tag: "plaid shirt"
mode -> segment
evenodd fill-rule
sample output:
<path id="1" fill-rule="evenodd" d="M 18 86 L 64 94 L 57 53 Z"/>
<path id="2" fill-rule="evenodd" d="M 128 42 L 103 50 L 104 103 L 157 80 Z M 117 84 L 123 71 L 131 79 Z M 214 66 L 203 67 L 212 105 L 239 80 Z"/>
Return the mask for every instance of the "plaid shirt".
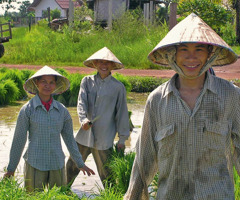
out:
<path id="1" fill-rule="evenodd" d="M 234 164 L 239 174 L 240 167 L 240 89 L 229 82 L 214 76 L 212 76 L 208 71 L 204 86 L 192 111 L 181 98 L 179 92 L 175 86 L 176 75 L 169 81 L 160 86 L 154 91 L 149 96 L 146 104 L 142 130 L 141 134 L 136 145 L 136 156 L 132 171 L 129 187 L 124 199 L 134 200 L 149 199 L 148 192 L 148 187 L 157 171 L 159 174 L 157 198 L 159 200 L 234 200 L 233 167 Z"/>
<path id="2" fill-rule="evenodd" d="M 76 143 L 73 135 L 73 131 L 72 120 L 70 115 L 68 111 L 62 104 L 55 100 L 54 99 L 52 103 L 48 113 L 37 94 L 35 97 L 34 97 L 22 107 L 18 116 L 17 122 L 11 149 L 10 154 L 10 159 L 9 164 L 7 170 L 14 172 L 18 164 L 28 137 L 28 146 L 26 151 L 24 155 L 24 159 L 33 167 L 42 171 L 55 170 L 63 168 L 64 164 L 65 156 L 62 149 L 60 135 L 60 133 L 69 151 L 71 156 L 76 162 L 78 167 L 80 168 L 84 166 L 84 163 L 80 154 Z"/>

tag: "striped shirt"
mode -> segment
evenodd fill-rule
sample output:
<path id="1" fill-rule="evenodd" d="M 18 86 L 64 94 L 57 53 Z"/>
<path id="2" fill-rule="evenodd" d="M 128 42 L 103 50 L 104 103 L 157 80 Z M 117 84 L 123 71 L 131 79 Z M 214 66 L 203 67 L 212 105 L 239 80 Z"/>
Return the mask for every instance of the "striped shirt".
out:
<path id="1" fill-rule="evenodd" d="M 99 116 L 99 119 L 94 122 L 92 128 L 86 131 L 81 128 L 78 133 L 76 137 L 76 141 L 84 146 L 93 147 L 99 150 L 105 150 L 110 148 L 113 146 L 113 142 L 117 132 L 118 133 L 119 139 L 119 143 L 124 144 L 125 140 L 129 137 L 129 119 L 126 98 L 126 90 L 123 84 L 110 75 L 104 79 L 101 79 L 100 75 L 98 74 L 84 77 L 81 83 L 79 94 L 78 103 L 77 107 L 79 119 L 81 124 L 89 120 L 93 120 L 94 118 Z"/>
<path id="2" fill-rule="evenodd" d="M 10 159 L 9 164 L 7 168 L 8 171 L 14 172 L 20 160 L 25 145 L 28 137 L 28 146 L 26 151 L 24 155 L 24 159 L 33 167 L 42 171 L 55 170 L 60 169 L 64 167 L 65 156 L 62 149 L 61 140 L 60 135 L 61 135 L 69 151 L 71 156 L 75 161 L 80 169 L 84 164 L 81 154 L 80 154 L 76 143 L 73 135 L 73 131 L 72 120 L 70 115 L 68 111 L 62 104 L 55 100 L 54 99 L 48 112 L 42 103 L 38 95 L 36 95 L 22 107 L 19 113 L 15 130 L 12 144 L 10 152 Z"/>
<path id="3" fill-rule="evenodd" d="M 229 82 L 220 78 L 211 75 L 207 72 L 205 83 L 192 111 L 181 98 L 179 92 L 175 86 L 176 74 L 172 79 L 160 86 L 150 94 L 146 104 L 142 130 L 136 145 L 136 159 L 135 159 L 128 190 L 125 196 L 125 199 L 133 200 L 148 199 L 148 187 L 157 171 L 159 176 L 157 195 L 157 200 L 234 200 L 233 167 L 234 164 L 239 174 L 240 167 L 240 89 Z"/>

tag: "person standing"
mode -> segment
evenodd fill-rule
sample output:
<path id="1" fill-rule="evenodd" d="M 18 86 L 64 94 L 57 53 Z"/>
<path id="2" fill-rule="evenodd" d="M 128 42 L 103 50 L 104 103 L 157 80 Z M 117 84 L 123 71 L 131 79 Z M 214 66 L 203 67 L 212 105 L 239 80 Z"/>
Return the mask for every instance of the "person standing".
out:
<path id="1" fill-rule="evenodd" d="M 42 190 L 46 186 L 51 188 L 55 185 L 60 186 L 66 185 L 65 166 L 65 157 L 62 148 L 60 135 L 62 137 L 77 167 L 89 176 L 95 173 L 85 165 L 74 138 L 73 133 L 72 119 L 68 111 L 64 105 L 53 99 L 53 94 L 61 94 L 69 88 L 69 80 L 54 70 L 47 66 L 44 66 L 25 82 L 24 89 L 35 96 L 22 107 L 18 116 L 17 122 L 10 152 L 10 160 L 4 178 L 8 178 L 13 176 L 19 162 L 27 140 L 28 138 L 28 146 L 24 156 L 25 161 L 24 176 L 24 181 L 27 191 L 31 192 L 35 190 Z"/>
<path id="2" fill-rule="evenodd" d="M 111 155 L 116 133 L 118 133 L 119 140 L 116 145 L 118 150 L 125 150 L 125 141 L 129 136 L 129 119 L 126 98 L 126 90 L 123 84 L 117 80 L 112 76 L 111 71 L 123 68 L 123 65 L 107 47 L 104 47 L 88 58 L 84 63 L 88 67 L 94 68 L 97 70 L 97 74 L 84 77 L 81 83 L 80 88 L 77 107 L 77 110 L 81 127 L 76 136 L 76 140 L 84 161 L 85 161 L 90 154 L 92 154 L 97 167 L 98 172 L 103 185 L 105 185 L 104 181 L 109 177 L 110 173 L 109 169 L 105 165 Z M 67 162 L 67 182 L 72 183 L 80 171 L 76 166 L 71 157 Z"/>
<path id="3" fill-rule="evenodd" d="M 169 65 L 176 73 L 170 80 L 161 85 L 150 94 L 146 103 L 142 130 L 136 145 L 136 155 L 133 166 L 128 190 L 124 196 L 124 200 L 132 200 L 149 199 L 148 186 L 158 172 L 158 185 L 156 199 L 161 200 L 234 200 L 234 190 L 233 165 L 240 176 L 240 89 L 228 81 L 212 75 L 208 70 L 211 66 L 219 66 L 233 63 L 237 60 L 237 56 L 229 46 L 198 16 L 192 13 L 173 28 L 160 42 L 147 57 L 154 63 L 162 65 Z"/>

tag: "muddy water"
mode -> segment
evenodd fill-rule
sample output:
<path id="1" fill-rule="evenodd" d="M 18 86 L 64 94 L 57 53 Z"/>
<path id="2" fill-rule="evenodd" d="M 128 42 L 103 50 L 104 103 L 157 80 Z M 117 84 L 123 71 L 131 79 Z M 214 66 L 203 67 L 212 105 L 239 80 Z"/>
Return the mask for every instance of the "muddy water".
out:
<path id="1" fill-rule="evenodd" d="M 13 136 L 17 118 L 18 113 L 20 109 L 25 102 L 20 102 L 17 104 L 12 106 L 0 107 L 0 165 L 0 176 L 1 178 L 4 172 L 4 167 L 6 167 L 8 163 L 11 144 Z M 132 113 L 131 119 L 135 127 L 132 132 L 129 138 L 126 142 L 126 151 L 133 150 L 140 132 L 141 127 L 143 118 L 144 107 L 148 94 L 130 93 L 128 96 L 128 108 Z M 67 107 L 72 117 L 73 121 L 74 133 L 76 134 L 80 126 L 77 114 L 76 107 Z M 22 158 L 21 159 L 17 169 L 16 174 L 22 177 L 23 167 L 22 167 L 24 162 Z M 69 154 L 63 141 L 62 145 L 66 156 L 68 157 Z M 89 164 L 86 165 L 91 165 L 92 161 L 90 157 Z M 118 138 L 117 136 L 114 141 L 117 142 Z M 77 190 L 76 188 L 76 192 L 78 192 Z M 85 192 L 84 188 L 83 189 Z"/>

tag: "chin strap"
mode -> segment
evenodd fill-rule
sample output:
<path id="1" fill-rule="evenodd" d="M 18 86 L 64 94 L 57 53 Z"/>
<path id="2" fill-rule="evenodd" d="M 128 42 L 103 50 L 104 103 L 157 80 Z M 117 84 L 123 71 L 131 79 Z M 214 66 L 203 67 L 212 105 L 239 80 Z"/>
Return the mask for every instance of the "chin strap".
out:
<path id="1" fill-rule="evenodd" d="M 200 71 L 198 75 L 194 77 L 191 76 L 191 77 L 185 75 L 181 68 L 179 67 L 178 66 L 175 61 L 176 51 L 176 47 L 171 47 L 173 48 L 168 48 L 165 55 L 169 61 L 169 65 L 175 72 L 184 77 L 188 79 L 194 79 L 200 76 L 204 73 L 211 67 L 213 62 L 217 59 L 218 55 L 221 53 L 222 49 L 223 48 L 216 48 L 215 52 L 211 56 L 207 61 Z"/>

